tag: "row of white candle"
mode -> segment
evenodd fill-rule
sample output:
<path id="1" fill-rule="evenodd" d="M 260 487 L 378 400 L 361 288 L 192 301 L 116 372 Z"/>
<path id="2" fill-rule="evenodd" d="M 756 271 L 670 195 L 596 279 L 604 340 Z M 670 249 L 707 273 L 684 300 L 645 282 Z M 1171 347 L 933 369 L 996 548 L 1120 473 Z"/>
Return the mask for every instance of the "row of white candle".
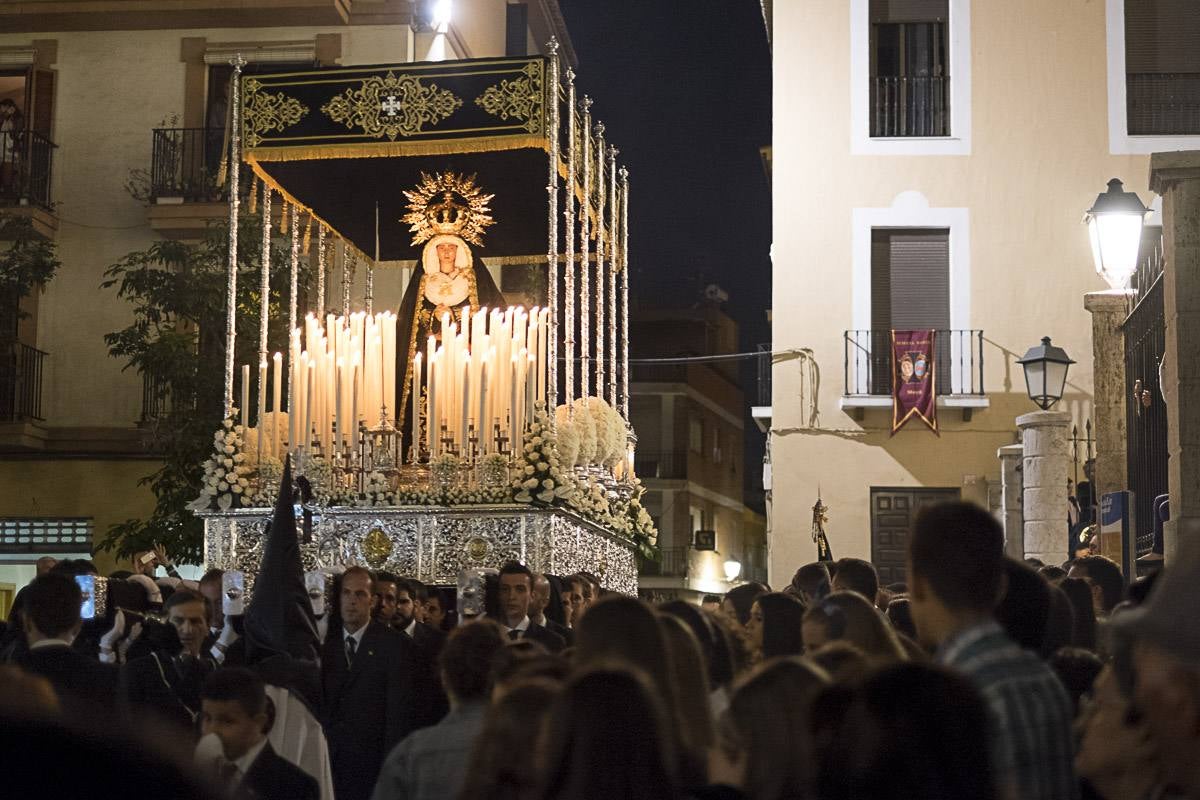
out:
<path id="1" fill-rule="evenodd" d="M 410 389 L 413 432 L 420 431 L 420 410 L 425 410 L 425 449 L 434 456 L 445 452 L 449 444 L 456 445 L 460 454 L 470 453 L 472 435 L 476 440 L 475 455 L 497 452 L 497 425 L 509 451 L 519 451 L 523 446 L 524 428 L 533 417 L 536 400 L 545 396 L 548 309 L 511 307 L 502 310 L 482 308 L 472 314 L 465 306 L 454 316 L 448 311 L 441 316 L 441 337 L 428 336 L 425 351 L 414 358 Z"/>

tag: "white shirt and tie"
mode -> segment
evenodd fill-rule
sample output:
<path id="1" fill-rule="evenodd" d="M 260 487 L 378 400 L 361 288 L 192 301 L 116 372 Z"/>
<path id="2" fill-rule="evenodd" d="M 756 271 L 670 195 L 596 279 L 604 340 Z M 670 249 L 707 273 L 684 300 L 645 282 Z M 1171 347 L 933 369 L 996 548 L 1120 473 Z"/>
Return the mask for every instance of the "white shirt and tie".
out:
<path id="1" fill-rule="evenodd" d="M 233 761 L 228 761 L 221 758 L 218 762 L 218 772 L 223 784 L 232 793 L 238 788 L 247 773 L 269 740 L 265 736 L 260 742 L 252 747 L 241 757 Z"/>
<path id="2" fill-rule="evenodd" d="M 526 615 L 516 626 L 510 626 L 508 632 L 508 638 L 513 641 L 523 638 L 524 634 L 530 626 L 531 622 L 530 618 Z"/>
<path id="3" fill-rule="evenodd" d="M 414 638 L 415 632 L 417 628 L 417 622 L 415 616 L 410 622 L 408 626 L 404 629 L 404 633 L 411 639 Z"/>
<path id="4" fill-rule="evenodd" d="M 354 632 L 344 631 L 344 647 L 346 655 L 347 667 L 352 666 L 353 661 L 361 645 L 367 625 L 364 625 Z"/>

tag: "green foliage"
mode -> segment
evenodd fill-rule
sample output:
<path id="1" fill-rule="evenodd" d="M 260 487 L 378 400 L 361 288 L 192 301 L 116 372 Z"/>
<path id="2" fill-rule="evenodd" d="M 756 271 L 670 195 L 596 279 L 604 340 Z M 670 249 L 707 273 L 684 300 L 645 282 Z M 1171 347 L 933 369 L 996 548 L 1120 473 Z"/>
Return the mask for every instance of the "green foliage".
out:
<path id="1" fill-rule="evenodd" d="M 49 282 L 61 266 L 55 243 L 43 239 L 35 234 L 32 223 L 27 216 L 0 213 L 0 238 L 11 239 L 11 245 L 0 254 L 0 297 L 14 298 L 18 300 L 31 294 L 35 288 Z"/>
<path id="2" fill-rule="evenodd" d="M 204 525 L 185 507 L 200 494 L 203 463 L 210 453 L 213 433 L 223 421 L 223 403 L 228 251 L 228 226 L 212 225 L 203 241 L 195 245 L 163 240 L 130 255 L 108 268 L 102 288 L 113 289 L 132 306 L 133 320 L 129 326 L 104 336 L 110 354 L 149 379 L 149 394 L 163 412 L 147 422 L 155 448 L 164 456 L 160 467 L 140 482 L 150 487 L 156 499 L 155 511 L 146 519 L 131 519 L 111 527 L 99 548 L 124 557 L 160 541 L 175 561 L 200 563 Z M 252 364 L 252 379 L 257 376 L 262 222 L 244 214 L 239 223 L 236 362 L 239 383 L 241 364 Z M 290 253 L 282 247 L 272 247 L 268 350 L 286 352 Z M 306 259 L 301 259 L 300 291 L 307 283 Z M 255 414 L 253 389 L 251 419 Z M 305 308 L 303 293 L 298 307 Z"/>

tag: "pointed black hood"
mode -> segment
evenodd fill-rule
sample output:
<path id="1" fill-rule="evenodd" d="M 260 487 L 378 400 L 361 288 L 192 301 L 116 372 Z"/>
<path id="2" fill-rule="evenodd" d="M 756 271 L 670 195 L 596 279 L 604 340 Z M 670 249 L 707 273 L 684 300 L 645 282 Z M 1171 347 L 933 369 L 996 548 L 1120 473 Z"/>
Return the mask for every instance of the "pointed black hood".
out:
<path id="1" fill-rule="evenodd" d="M 272 656 L 285 655 L 302 661 L 319 662 L 320 649 L 317 628 L 305 585 L 294 512 L 290 458 L 286 458 L 273 518 L 268 528 L 260 569 L 254 584 L 252 598 L 245 617 L 246 656 L 249 663 L 261 662 Z"/>

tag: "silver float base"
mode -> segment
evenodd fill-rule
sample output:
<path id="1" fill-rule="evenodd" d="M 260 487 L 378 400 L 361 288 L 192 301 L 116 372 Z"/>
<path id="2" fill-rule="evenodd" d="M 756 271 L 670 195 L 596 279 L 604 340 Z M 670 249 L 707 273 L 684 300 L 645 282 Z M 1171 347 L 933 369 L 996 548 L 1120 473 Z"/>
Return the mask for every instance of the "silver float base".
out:
<path id="1" fill-rule="evenodd" d="M 498 568 L 507 561 L 519 561 L 535 571 L 562 576 L 585 570 L 597 576 L 606 589 L 636 596 L 638 587 L 635 545 L 607 530 L 561 509 L 535 509 L 520 504 L 459 508 L 401 507 L 379 508 L 325 508 L 314 522 L 311 542 L 303 542 L 303 529 L 298 525 L 304 569 L 309 570 L 356 564 L 418 579 L 430 585 L 455 585 L 459 570 L 466 568 Z M 245 572 L 248 592 L 260 565 L 266 525 L 273 510 L 265 508 L 197 512 L 205 524 L 205 566 Z"/>

